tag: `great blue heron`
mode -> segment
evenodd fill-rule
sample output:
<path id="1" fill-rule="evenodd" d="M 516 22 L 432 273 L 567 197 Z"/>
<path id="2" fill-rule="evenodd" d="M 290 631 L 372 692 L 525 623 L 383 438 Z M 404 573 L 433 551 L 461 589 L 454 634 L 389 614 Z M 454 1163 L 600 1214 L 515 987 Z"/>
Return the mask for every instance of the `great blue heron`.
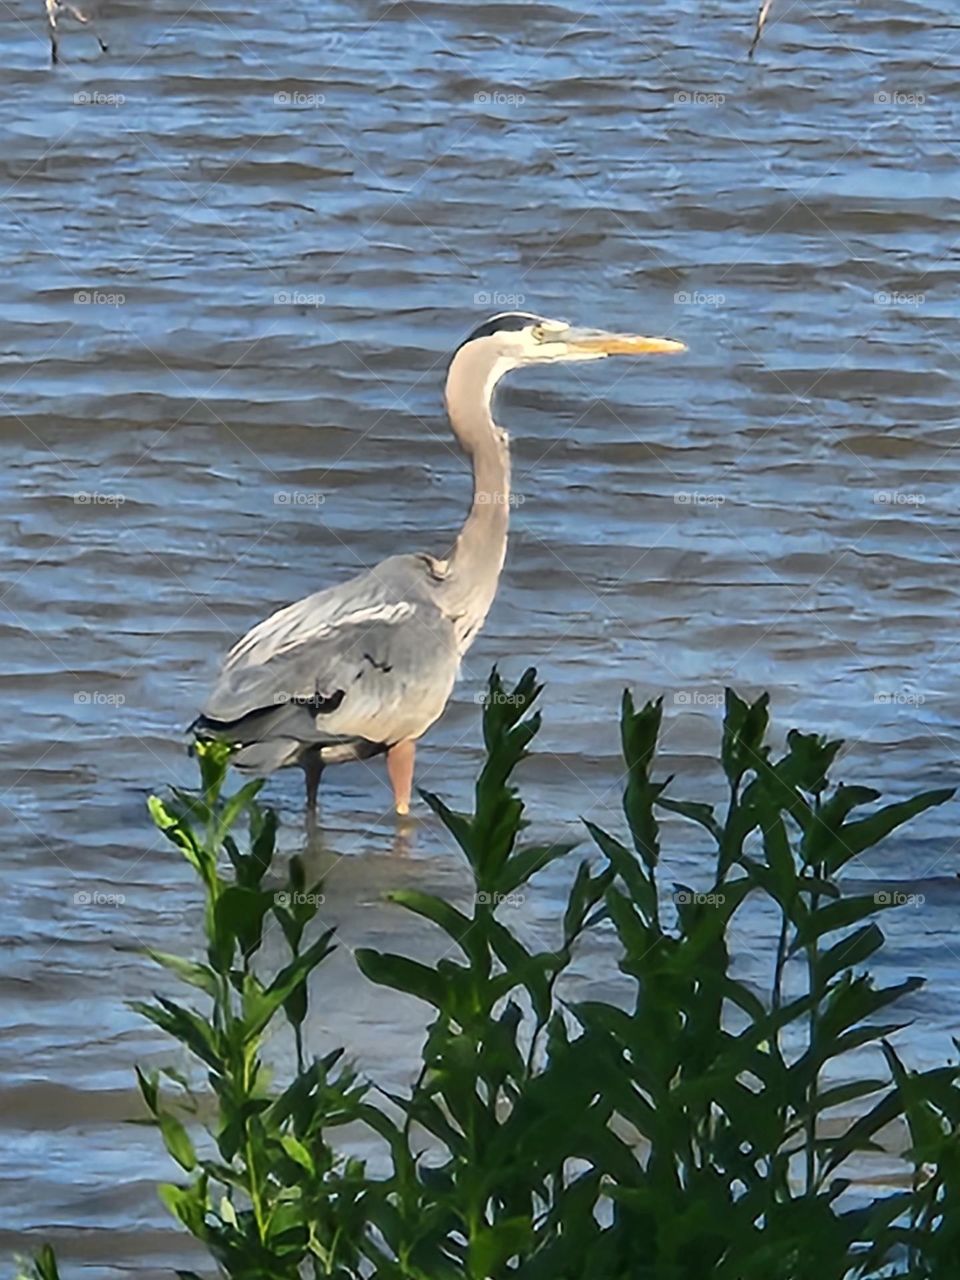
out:
<path id="1" fill-rule="evenodd" d="M 448 370 L 444 396 L 453 432 L 473 467 L 473 503 L 453 547 L 444 559 L 428 554 L 393 555 L 356 578 L 318 592 L 271 615 L 242 638 L 227 655 L 212 692 L 192 729 L 199 737 L 224 739 L 238 747 L 231 763 L 258 776 L 292 764 L 305 769 L 308 810 L 313 811 L 324 765 L 385 754 L 397 815 L 409 812 L 416 741 L 440 717 L 452 692 L 462 658 L 480 630 L 494 599 L 506 552 L 510 490 L 509 436 L 493 420 L 490 401 L 496 384 L 508 371 L 525 365 L 591 360 L 609 356 L 684 351 L 682 342 L 573 328 L 569 324 L 525 313 L 503 313 L 479 325 L 456 350 Z"/>
<path id="2" fill-rule="evenodd" d="M 45 0 L 51 48 L 51 64 L 56 65 L 59 61 L 59 19 L 64 15 L 71 17 L 83 26 L 90 26 L 102 52 L 108 52 L 108 47 L 92 26 L 91 19 L 76 6 L 66 0 Z"/>

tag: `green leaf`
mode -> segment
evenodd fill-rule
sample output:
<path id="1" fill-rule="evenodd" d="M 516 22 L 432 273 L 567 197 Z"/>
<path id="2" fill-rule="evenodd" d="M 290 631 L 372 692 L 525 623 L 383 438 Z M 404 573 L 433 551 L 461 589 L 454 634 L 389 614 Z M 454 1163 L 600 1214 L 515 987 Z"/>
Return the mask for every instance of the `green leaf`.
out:
<path id="1" fill-rule="evenodd" d="M 881 1046 L 892 1074 L 899 1095 L 903 1101 L 911 1142 L 910 1153 L 916 1164 L 932 1164 L 940 1159 L 942 1148 L 947 1147 L 949 1127 L 934 1108 L 924 1089 L 925 1079 L 923 1074 L 907 1070 L 890 1043 L 884 1042 Z M 950 1146 L 955 1142 L 955 1135 L 950 1133 Z"/>
<path id="2" fill-rule="evenodd" d="M 216 1031 L 195 1011 L 182 1007 L 162 997 L 157 997 L 157 1002 L 154 1006 L 141 1001 L 130 1001 L 131 1008 L 180 1041 L 205 1063 L 218 1071 L 223 1068 Z"/>
<path id="3" fill-rule="evenodd" d="M 283 1134 L 280 1140 L 285 1153 L 312 1176 L 315 1172 L 315 1163 L 308 1149 L 301 1141 L 291 1134 Z"/>
<path id="4" fill-rule="evenodd" d="M 794 954 L 826 934 L 841 929 L 847 928 L 883 910 L 888 904 L 878 902 L 875 895 L 862 895 L 845 897 L 831 901 L 810 912 L 797 927 L 796 935 L 789 952 Z"/>
<path id="5" fill-rule="evenodd" d="M 859 1022 L 868 1020 L 922 986 L 925 981 L 919 977 L 909 977 L 901 982 L 877 989 L 869 975 L 850 976 L 845 975 L 832 988 L 820 1015 L 820 1028 L 822 1040 L 828 1041 Z"/>
<path id="6" fill-rule="evenodd" d="M 509 740 L 509 732 L 519 724 L 530 709 L 542 690 L 542 686 L 536 683 L 537 674 L 535 668 L 528 668 L 511 692 L 506 691 L 495 666 L 489 679 L 487 694 L 484 701 L 483 724 L 484 744 L 489 756 L 493 754 Z"/>
<path id="7" fill-rule="evenodd" d="M 659 807 L 684 817 L 696 823 L 708 831 L 719 843 L 722 837 L 722 830 L 716 819 L 714 809 L 711 805 L 689 801 L 675 800 L 661 795 L 656 802 Z"/>
<path id="8" fill-rule="evenodd" d="M 284 1012 L 290 1024 L 295 1030 L 303 1024 L 308 1011 L 308 984 L 304 982 L 294 989 L 288 997 L 284 1000 L 283 1005 Z"/>
<path id="9" fill-rule="evenodd" d="M 212 997 L 216 998 L 218 991 L 217 976 L 213 969 L 206 965 L 189 961 L 172 954 L 159 952 L 147 947 L 146 954 L 158 964 L 175 973 L 187 983 L 204 991 Z"/>
<path id="10" fill-rule="evenodd" d="M 381 953 L 368 948 L 359 948 L 353 953 L 362 973 L 372 982 L 415 996 L 439 1009 L 444 1008 L 449 998 L 449 987 L 438 972 L 418 962 L 393 953 Z"/>
<path id="11" fill-rule="evenodd" d="M 254 779 L 228 798 L 217 816 L 214 837 L 215 844 L 221 843 L 224 837 L 233 827 L 245 811 L 249 810 L 263 785 L 263 779 Z M 266 868 L 259 862 L 257 865 L 261 873 Z M 254 883 L 259 882 L 259 877 L 255 877 Z"/>
<path id="12" fill-rule="evenodd" d="M 799 1109 L 800 1114 L 813 1110 L 817 1115 L 836 1107 L 847 1107 L 849 1103 L 881 1091 L 887 1082 L 880 1079 L 865 1079 L 852 1081 L 822 1089 L 810 1099 L 811 1106 L 802 1105 Z"/>
<path id="13" fill-rule="evenodd" d="M 763 694 L 754 704 L 747 704 L 729 687 L 725 692 L 725 712 L 721 750 L 721 761 L 725 772 L 733 787 L 738 786 L 744 774 L 750 770 L 756 770 L 759 764 L 766 759 L 767 749 L 764 744 L 769 718 L 769 694 Z"/>
<path id="14" fill-rule="evenodd" d="M 883 945 L 884 937 L 876 923 L 871 923 L 847 935 L 817 957 L 815 968 L 816 982 L 823 987 L 840 970 L 851 968 L 861 964 Z"/>
<path id="15" fill-rule="evenodd" d="M 662 721 L 662 698 L 647 702 L 640 711 L 636 710 L 631 692 L 625 688 L 622 698 L 620 727 L 622 754 L 628 770 L 640 776 L 647 776 L 654 759 Z"/>
<path id="16" fill-rule="evenodd" d="M 629 892 L 634 902 L 643 912 L 646 919 L 651 922 L 656 920 L 659 908 L 656 884 L 644 866 L 626 846 L 590 821 L 583 820 L 588 832 L 609 861 Z"/>
<path id="17" fill-rule="evenodd" d="M 836 831 L 825 836 L 821 845 L 816 852 L 816 861 L 825 863 L 833 874 L 854 857 L 877 843 L 909 820 L 932 807 L 938 806 L 953 798 L 956 790 L 948 788 L 927 791 L 905 801 L 890 804 L 869 817 L 843 823 Z"/>
<path id="18" fill-rule="evenodd" d="M 436 795 L 420 788 L 419 793 L 421 797 L 439 818 L 458 844 L 470 864 L 474 866 L 474 841 L 473 824 L 469 815 L 454 812 Z"/>
<path id="19" fill-rule="evenodd" d="M 825 801 L 816 812 L 810 825 L 805 832 L 801 846 L 801 857 L 809 865 L 818 865 L 825 857 L 825 853 L 835 841 L 837 831 L 853 809 L 880 799 L 880 793 L 871 788 L 841 784 Z"/>
<path id="20" fill-rule="evenodd" d="M 245 1010 L 246 1020 L 244 1031 L 246 1041 L 250 1042 L 260 1035 L 275 1014 L 297 988 L 306 981 L 310 974 L 334 949 L 330 941 L 334 932 L 331 928 L 280 971 L 267 989 L 251 997 Z"/>
<path id="21" fill-rule="evenodd" d="M 535 875 L 551 863 L 571 852 L 578 842 L 558 841 L 549 845 L 522 846 L 509 859 L 494 883 L 493 891 L 505 895 L 512 893 L 518 887 L 526 884 Z"/>
<path id="22" fill-rule="evenodd" d="M 876 1135 L 901 1115 L 903 1103 L 896 1090 L 891 1090 L 866 1113 L 860 1116 L 849 1125 L 840 1136 L 834 1139 L 825 1158 L 825 1168 L 827 1172 L 836 1168 L 845 1160 L 855 1153 L 868 1152 L 883 1149 L 874 1140 Z"/>
<path id="23" fill-rule="evenodd" d="M 213 811 L 200 794 L 172 785 L 167 799 L 164 803 L 168 811 L 185 826 L 191 828 L 204 828 L 213 821 Z"/>
<path id="24" fill-rule="evenodd" d="M 220 894 L 214 906 L 214 923 L 216 947 L 213 959 L 221 973 L 232 965 L 235 946 L 239 946 L 241 955 L 248 958 L 261 946 L 264 916 L 274 903 L 274 894 L 233 884 Z"/>
<path id="25" fill-rule="evenodd" d="M 156 1115 L 159 1104 L 159 1096 L 158 1075 L 155 1071 L 149 1074 L 144 1073 L 139 1066 L 135 1066 L 135 1072 L 140 1090 L 146 1105 L 151 1114 Z"/>
<path id="26" fill-rule="evenodd" d="M 591 912 L 603 898 L 615 875 L 615 869 L 610 865 L 593 877 L 588 862 L 582 861 L 579 867 L 573 884 L 570 890 L 563 920 L 563 936 L 566 943 L 570 943 L 588 924 Z"/>
<path id="27" fill-rule="evenodd" d="M 44 1244 L 34 1257 L 33 1264 L 39 1280 L 60 1280 L 58 1266 L 53 1248 L 48 1244 Z"/>
<path id="28" fill-rule="evenodd" d="M 216 858 L 197 838 L 189 827 L 172 814 L 160 797 L 153 795 L 148 798 L 148 810 L 155 825 L 180 851 L 197 872 L 206 886 L 210 887 L 216 881 Z"/>
<path id="29" fill-rule="evenodd" d="M 762 792 L 757 805 L 760 818 L 760 825 L 766 862 L 772 874 L 777 887 L 776 898 L 789 911 L 797 890 L 797 870 L 785 823 L 778 806 Z"/>
<path id="30" fill-rule="evenodd" d="M 504 967 L 507 977 L 513 985 L 523 986 L 529 993 L 537 1019 L 543 1025 L 551 1011 L 550 977 L 564 966 L 564 957 L 555 953 L 531 954 L 513 934 L 497 920 L 491 919 L 487 925 L 491 946 Z"/>
<path id="31" fill-rule="evenodd" d="M 218 798 L 225 781 L 230 759 L 234 750 L 233 745 L 215 740 L 205 740 L 194 743 L 193 750 L 200 766 L 202 787 L 205 799 L 211 806 Z"/>
<path id="32" fill-rule="evenodd" d="M 787 735 L 788 754 L 776 765 L 776 771 L 787 785 L 800 788 L 804 792 L 818 796 L 826 788 L 829 771 L 843 746 L 842 740 L 829 740 L 817 734 L 806 734 L 792 728 Z"/>
<path id="33" fill-rule="evenodd" d="M 161 1201 L 170 1213 L 182 1223 L 197 1239 L 204 1241 L 209 1237 L 205 1222 L 206 1198 L 206 1179 L 202 1176 L 198 1181 L 188 1186 L 179 1186 L 175 1184 L 163 1183 L 158 1185 L 158 1194 Z"/>
<path id="34" fill-rule="evenodd" d="M 193 1144 L 182 1123 L 170 1113 L 159 1112 L 156 1117 L 167 1151 L 180 1166 L 189 1172 L 196 1166 L 197 1161 Z"/>
<path id="35" fill-rule="evenodd" d="M 259 884 L 262 877 L 269 869 L 272 863 L 276 847 L 277 815 L 272 809 L 263 810 L 254 804 L 250 811 L 250 858 L 259 870 L 255 884 Z M 292 855 L 290 862 L 291 875 L 295 865 L 301 861 L 297 855 Z"/>
<path id="36" fill-rule="evenodd" d="M 654 757 L 662 719 L 662 698 L 646 704 L 640 711 L 636 711 L 629 690 L 624 690 L 621 717 L 621 739 L 624 758 L 627 769 L 627 783 L 623 798 L 623 808 L 636 850 L 647 867 L 653 870 L 659 859 L 659 829 L 653 806 L 667 783 L 655 784 L 650 780 L 649 771 Z"/>
<path id="37" fill-rule="evenodd" d="M 475 922 L 449 903 L 439 897 L 416 890 L 396 890 L 387 894 L 387 900 L 402 906 L 413 913 L 438 925 L 448 937 L 462 947 Z"/>
<path id="38" fill-rule="evenodd" d="M 502 1219 L 491 1227 L 482 1227 L 474 1232 L 469 1246 L 468 1261 L 470 1275 L 488 1277 L 498 1273 L 512 1256 L 525 1254 L 533 1231 L 532 1224 L 527 1217 L 516 1217 L 511 1219 Z"/>

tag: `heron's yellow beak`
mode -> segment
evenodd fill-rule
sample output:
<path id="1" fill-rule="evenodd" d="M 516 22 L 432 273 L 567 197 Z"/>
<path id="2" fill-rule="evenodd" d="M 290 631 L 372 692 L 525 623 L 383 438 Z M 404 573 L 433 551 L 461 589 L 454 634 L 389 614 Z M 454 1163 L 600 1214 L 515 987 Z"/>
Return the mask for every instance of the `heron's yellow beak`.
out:
<path id="1" fill-rule="evenodd" d="M 604 331 L 570 329 L 564 337 L 566 344 L 575 352 L 581 352 L 585 355 L 649 355 L 679 353 L 687 350 L 686 345 L 680 341 L 664 338 L 657 338 L 602 332 Z"/>

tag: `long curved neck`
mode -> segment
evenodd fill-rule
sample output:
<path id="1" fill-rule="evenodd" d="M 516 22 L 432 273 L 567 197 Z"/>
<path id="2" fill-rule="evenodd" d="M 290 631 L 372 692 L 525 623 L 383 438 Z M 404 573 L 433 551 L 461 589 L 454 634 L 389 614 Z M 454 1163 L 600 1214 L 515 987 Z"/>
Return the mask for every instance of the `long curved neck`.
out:
<path id="1" fill-rule="evenodd" d="M 456 623 L 465 650 L 480 628 L 492 603 L 506 555 L 510 494 L 510 454 L 507 434 L 493 422 L 490 406 L 492 393 L 498 379 L 514 365 L 495 352 L 468 347 L 456 353 L 447 377 L 445 396 L 452 429 L 463 451 L 470 458 L 473 472 L 473 503 L 448 559 L 447 606 Z"/>

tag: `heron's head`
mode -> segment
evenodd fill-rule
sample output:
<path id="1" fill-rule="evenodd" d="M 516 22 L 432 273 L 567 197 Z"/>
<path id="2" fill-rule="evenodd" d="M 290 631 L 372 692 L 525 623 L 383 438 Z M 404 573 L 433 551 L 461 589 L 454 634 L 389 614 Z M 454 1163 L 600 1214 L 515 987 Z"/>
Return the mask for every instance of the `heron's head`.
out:
<path id="1" fill-rule="evenodd" d="M 614 355 L 649 355 L 681 352 L 687 349 L 682 342 L 664 338 L 654 338 L 575 327 L 566 322 L 523 312 L 508 312 L 493 316 L 480 325 L 464 340 L 457 352 L 483 351 L 500 375 L 512 368 L 533 364 L 592 360 Z"/>

